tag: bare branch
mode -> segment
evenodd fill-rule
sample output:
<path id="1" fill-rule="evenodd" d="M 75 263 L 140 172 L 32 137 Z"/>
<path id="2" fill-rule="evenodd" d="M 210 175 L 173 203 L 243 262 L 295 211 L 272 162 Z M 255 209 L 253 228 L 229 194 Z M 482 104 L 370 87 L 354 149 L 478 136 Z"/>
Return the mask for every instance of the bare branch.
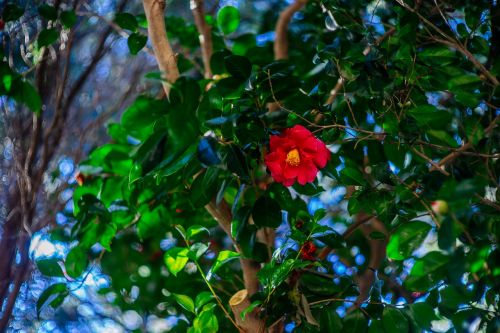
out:
<path id="1" fill-rule="evenodd" d="M 164 12 L 166 5 L 164 0 L 143 0 L 143 4 L 148 24 L 148 32 L 158 64 L 160 70 L 163 74 L 166 81 L 162 81 L 163 87 L 168 97 L 170 89 L 170 84 L 176 81 L 180 75 L 177 65 L 177 60 L 167 36 L 164 16 Z"/>
<path id="2" fill-rule="evenodd" d="M 307 0 L 295 0 L 295 2 L 290 5 L 282 11 L 279 17 L 276 25 L 275 32 L 274 55 L 276 60 L 288 59 L 289 53 L 288 27 L 292 17 L 297 12 L 302 9 L 307 2 Z"/>
<path id="3" fill-rule="evenodd" d="M 210 64 L 210 60 L 213 50 L 211 27 L 207 24 L 205 19 L 204 2 L 203 0 L 190 0 L 190 7 L 194 17 L 195 24 L 197 28 L 199 34 L 199 38 L 202 56 L 204 67 L 204 76 L 207 80 L 212 77 L 212 74 Z"/>
<path id="4" fill-rule="evenodd" d="M 450 163 L 463 153 L 465 151 L 473 147 L 472 142 L 468 142 L 462 145 L 462 146 L 451 153 L 440 160 L 437 164 L 439 167 L 439 169 L 443 168 L 445 165 Z M 500 119 L 500 116 L 497 116 L 484 131 L 486 134 L 490 134 L 497 125 Z M 438 167 L 433 165 L 430 169 L 430 171 L 433 171 L 438 170 Z"/>
<path id="5" fill-rule="evenodd" d="M 232 214 L 229 205 L 224 201 L 217 205 L 215 198 L 205 206 L 207 210 L 214 218 L 220 226 L 233 241 L 237 252 L 241 253 L 241 250 L 231 235 L 231 228 Z M 260 269 L 260 264 L 251 259 L 240 258 L 240 260 L 243 276 L 245 288 L 251 296 L 259 290 L 259 283 L 257 277 L 257 273 Z"/>

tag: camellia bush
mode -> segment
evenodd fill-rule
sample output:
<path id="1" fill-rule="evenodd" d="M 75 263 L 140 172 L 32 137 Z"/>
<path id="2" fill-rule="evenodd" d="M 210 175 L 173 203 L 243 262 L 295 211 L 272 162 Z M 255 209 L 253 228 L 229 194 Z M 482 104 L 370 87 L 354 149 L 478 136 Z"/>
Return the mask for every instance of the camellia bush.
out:
<path id="1" fill-rule="evenodd" d="M 143 11 L 116 14 L 112 23 L 126 33 L 131 58 L 146 46 L 154 55 L 160 70 L 146 76 L 157 82 L 156 89 L 142 95 L 124 110 L 119 122 L 108 124 L 109 142 L 92 150 L 79 169 L 71 223 L 53 231 L 72 247 L 62 264 L 45 271 L 66 278 L 44 290 L 38 301 L 39 311 L 47 306 L 58 307 L 71 292 L 70 284 L 85 278 L 97 263 L 111 281 L 99 293 L 113 295 L 112 302 L 123 310 L 133 310 L 142 315 L 175 316 L 179 319 L 171 332 L 497 332 L 500 328 L 499 304 L 500 140 L 499 130 L 500 8 L 497 1 L 413 1 L 299 0 L 271 5 L 263 17 L 245 17 L 232 5 L 211 8 L 202 1 L 191 0 L 192 17 L 180 18 L 163 1 L 143 0 Z M 57 18 L 51 31 L 61 28 Z"/>

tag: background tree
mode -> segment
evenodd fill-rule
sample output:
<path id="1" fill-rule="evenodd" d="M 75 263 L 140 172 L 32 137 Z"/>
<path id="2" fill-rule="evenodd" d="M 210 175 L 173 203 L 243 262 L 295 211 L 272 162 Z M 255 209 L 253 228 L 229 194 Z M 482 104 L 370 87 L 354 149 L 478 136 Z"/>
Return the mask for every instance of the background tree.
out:
<path id="1" fill-rule="evenodd" d="M 498 3 L 485 1 L 431 2 L 294 1 L 289 4 L 264 4 L 263 21 L 242 15 L 236 6 L 190 1 L 192 17 L 180 18 L 162 1 L 143 0 L 142 7 L 130 7 L 130 13 L 117 13 L 106 29 L 131 32 L 127 41 L 131 54 L 142 53 L 148 37 L 160 72 L 147 75 L 158 80 L 125 109 L 120 121 L 107 126 L 111 141 L 94 149 L 80 165 L 79 185 L 73 193 L 73 217 L 50 232 L 72 249 L 65 257 L 44 258 L 37 267 L 59 280 L 39 296 L 38 308 L 55 307 L 74 295 L 73 283 L 84 283 L 98 263 L 111 282 L 99 290 L 123 311 L 133 311 L 144 318 L 173 316 L 179 320 L 171 331 L 188 332 L 242 331 L 247 332 L 349 332 L 478 331 L 498 331 L 498 192 L 499 183 L 498 78 Z M 42 64 L 34 66 L 41 101 L 36 104 L 36 90 L 6 62 L 2 66 L 4 105 L 25 103 L 34 111 L 30 143 L 19 144 L 27 154 L 16 153 L 18 197 L 7 196 L 21 208 L 9 211 L 4 229 L 14 224 L 18 250 L 8 243 L 10 267 L 16 266 L 12 299 L 26 275 L 27 250 L 40 188 L 32 186 L 31 169 L 47 170 L 49 156 L 63 132 L 60 106 L 67 105 L 71 90 L 54 104 L 53 127 L 40 120 L 50 102 L 43 91 L 48 87 Z M 273 136 L 284 136 L 298 124 L 330 147 L 331 157 L 314 182 L 285 187 L 269 165 Z M 65 23 L 57 3 L 37 9 L 57 24 L 39 33 L 38 46 L 61 42 L 53 32 Z M 14 5 L 5 6 L 3 16 L 16 21 L 27 15 Z M 289 164 L 300 163 L 301 149 L 285 156 Z M 240 23 L 257 26 L 256 35 L 237 28 Z M 8 299 L 2 317 L 6 324 L 13 303 Z M 38 131 L 47 131 L 36 151 Z M 12 264 L 17 250 L 21 263 Z"/>

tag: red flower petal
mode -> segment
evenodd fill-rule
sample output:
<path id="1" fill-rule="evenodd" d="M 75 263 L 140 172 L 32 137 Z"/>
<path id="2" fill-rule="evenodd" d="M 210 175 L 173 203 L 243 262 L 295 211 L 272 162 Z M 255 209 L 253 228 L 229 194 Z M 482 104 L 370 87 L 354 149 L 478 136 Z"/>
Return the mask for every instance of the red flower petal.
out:
<path id="1" fill-rule="evenodd" d="M 312 133 L 304 127 L 300 125 L 296 125 L 291 128 L 285 129 L 281 135 L 274 135 L 270 136 L 270 150 L 265 157 L 265 163 L 275 181 L 287 186 L 293 185 L 296 181 L 303 185 L 309 182 L 314 182 L 319 168 L 325 167 L 331 156 L 330 152 L 322 141 L 314 137 Z"/>
<path id="2" fill-rule="evenodd" d="M 290 138 L 290 140 L 291 140 L 298 144 L 303 141 L 310 137 L 312 137 L 312 133 L 304 127 L 300 125 L 296 125 L 291 128 L 286 130 L 285 131 L 285 136 Z"/>
<path id="3" fill-rule="evenodd" d="M 317 140 L 318 151 L 314 158 L 314 163 L 320 168 L 324 168 L 331 157 L 331 153 L 328 149 L 324 143 L 319 140 Z"/>
<path id="4" fill-rule="evenodd" d="M 300 165 L 300 171 L 297 178 L 299 183 L 299 184 L 304 185 L 309 182 L 313 182 L 315 179 L 318 172 L 318 170 L 314 163 L 310 162 L 309 163 L 305 163 Z"/>

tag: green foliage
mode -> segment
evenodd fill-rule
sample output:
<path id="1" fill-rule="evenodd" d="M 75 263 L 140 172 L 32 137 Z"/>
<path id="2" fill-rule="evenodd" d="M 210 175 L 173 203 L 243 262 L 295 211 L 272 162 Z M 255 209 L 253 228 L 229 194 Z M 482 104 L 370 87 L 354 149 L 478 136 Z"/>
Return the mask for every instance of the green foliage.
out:
<path id="1" fill-rule="evenodd" d="M 2 18 L 5 22 L 14 21 L 18 19 L 24 14 L 24 10 L 18 6 L 14 4 L 6 4 L 3 10 Z"/>
<path id="2" fill-rule="evenodd" d="M 212 29 L 214 51 L 210 63 L 214 78 L 201 80 L 198 33 L 194 24 L 177 16 L 166 17 L 169 36 L 183 51 L 178 60 L 183 75 L 171 87 L 169 99 L 157 99 L 157 90 L 146 91 L 125 109 L 119 122 L 107 126 L 112 141 L 94 148 L 80 168 L 87 181 L 73 192 L 74 220 L 70 235 L 76 243 L 63 262 L 67 275 L 77 279 L 102 255 L 101 267 L 113 282 L 103 292 L 112 291 L 117 296 L 114 303 L 123 309 L 166 316 L 173 306 L 189 323 L 188 332 L 234 332 L 235 328 L 225 315 L 229 297 L 243 287 L 240 262 L 249 262 L 256 268 L 260 289 L 250 299 L 252 305 L 241 314 L 242 319 L 255 312 L 268 325 L 281 320 L 295 324 L 294 332 L 417 332 L 435 329 L 435 321 L 446 321 L 452 330 L 460 331 L 472 322 L 491 333 L 498 327 L 498 221 L 499 132 L 494 123 L 498 121 L 499 90 L 486 74 L 498 75 L 499 57 L 491 57 L 488 36 L 492 28 L 483 5 L 461 0 L 454 10 L 465 16 L 464 27 L 453 30 L 436 13 L 432 3 L 422 2 L 418 11 L 427 21 L 396 3 L 375 4 L 332 0 L 309 3 L 289 26 L 289 60 L 275 61 L 270 43 L 262 45 L 253 33 L 236 35 L 240 22 L 240 10 L 229 5 L 220 9 L 216 18 L 207 17 Z M 264 161 L 269 149 L 269 137 L 297 124 L 305 126 L 332 151 L 331 159 L 314 182 L 288 188 L 272 180 Z M 38 113 L 42 102 L 32 85 L 1 63 L 0 93 Z M 113 22 L 131 32 L 127 41 L 131 54 L 137 54 L 146 44 L 144 16 L 117 12 Z M 38 309 L 45 305 L 57 306 L 69 292 L 63 283 L 48 288 L 40 297 Z M 36 262 L 42 274 L 61 276 L 59 258 Z M 39 34 L 38 47 L 55 43 L 60 31 L 50 27 Z M 274 29 L 277 8 L 273 7 L 260 24 L 259 33 Z M 58 17 L 67 28 L 75 25 L 76 14 L 63 12 Z M 53 7 L 43 6 L 38 10 L 45 19 L 57 20 Z M 360 285 L 364 273 L 377 270 L 369 287 Z M 128 296 L 134 286 L 141 290 L 136 301 Z M 432 206 L 442 200 L 449 208 L 441 211 Z M 265 240 L 277 233 L 278 247 Z M 323 24 L 334 17 L 339 29 Z M 437 28 L 452 39 L 439 40 Z M 10 17 L 19 17 L 13 5 L 9 5 Z M 366 13 L 377 18 L 371 23 L 364 17 Z M 189 64 L 182 71 L 182 56 Z M 323 209 L 310 209 L 321 201 Z M 157 72 L 147 78 L 158 78 Z"/>
<path id="3" fill-rule="evenodd" d="M 147 36 L 135 32 L 131 34 L 130 34 L 128 38 L 127 43 L 129 50 L 132 55 L 135 55 L 146 45 L 147 41 Z M 129 22 L 122 22 L 122 25 L 126 23 L 127 29 L 131 26 L 128 26 Z"/>
<path id="4" fill-rule="evenodd" d="M 232 6 L 223 6 L 219 11 L 217 15 L 217 24 L 221 31 L 226 35 L 233 33 L 238 28 L 240 21 L 240 14 L 237 8 Z"/>
<path id="5" fill-rule="evenodd" d="M 37 40 L 38 44 L 38 48 L 42 48 L 42 47 L 50 45 L 56 41 L 59 37 L 59 33 L 55 28 L 51 28 L 49 29 L 45 29 L 41 31 L 39 35 Z"/>

